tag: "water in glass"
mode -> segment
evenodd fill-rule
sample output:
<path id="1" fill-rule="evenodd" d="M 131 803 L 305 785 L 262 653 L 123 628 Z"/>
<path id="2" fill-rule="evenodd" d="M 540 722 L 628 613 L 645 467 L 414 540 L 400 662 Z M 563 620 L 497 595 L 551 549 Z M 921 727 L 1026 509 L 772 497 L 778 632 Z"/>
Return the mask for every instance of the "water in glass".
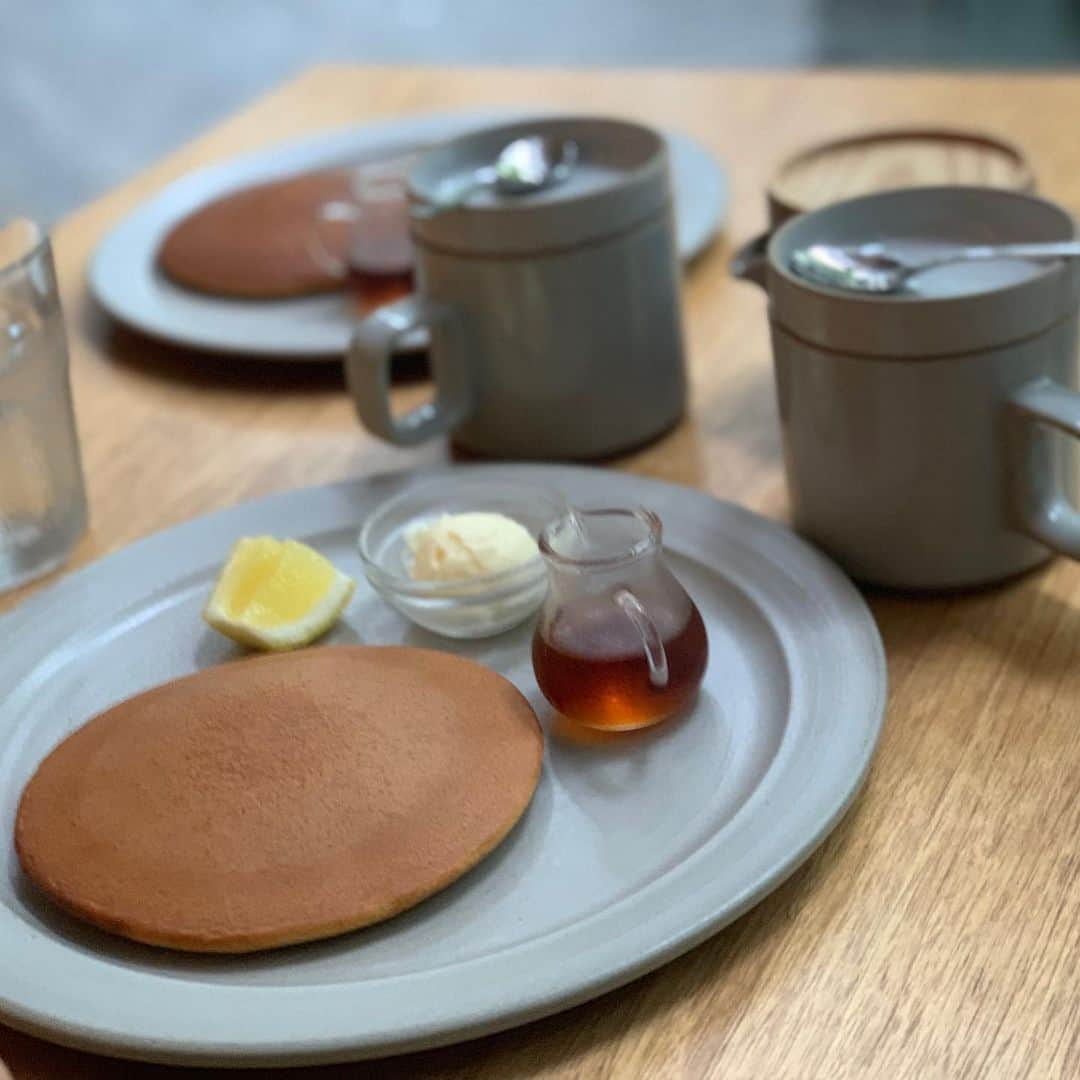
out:
<path id="1" fill-rule="evenodd" d="M 86 526 L 87 511 L 68 374 L 68 360 L 63 323 L 48 242 L 31 224 L 17 222 L 0 231 L 0 591 L 50 571 L 63 561 Z"/>

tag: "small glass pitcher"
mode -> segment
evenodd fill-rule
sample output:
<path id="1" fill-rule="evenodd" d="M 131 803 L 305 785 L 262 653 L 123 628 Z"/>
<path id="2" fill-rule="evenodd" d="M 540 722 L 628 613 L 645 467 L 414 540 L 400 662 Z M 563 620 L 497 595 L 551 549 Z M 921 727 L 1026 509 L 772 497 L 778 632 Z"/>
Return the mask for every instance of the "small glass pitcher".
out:
<path id="1" fill-rule="evenodd" d="M 361 315 L 412 293 L 414 256 L 410 228 L 410 209 L 407 180 L 410 169 L 419 157 L 419 153 L 410 153 L 390 159 L 363 163 L 348 170 L 350 193 L 348 197 L 324 203 L 317 211 L 309 244 L 310 254 L 324 271 L 341 280 L 355 296 Z"/>
<path id="2" fill-rule="evenodd" d="M 707 634 L 698 608 L 663 560 L 662 525 L 658 515 L 644 509 L 572 510 L 546 527 L 540 537 L 540 550 L 547 564 L 550 588 L 533 638 L 533 664 L 538 685 L 552 706 L 569 719 L 595 729 L 626 730 L 648 726 L 670 717 L 692 701 L 702 681 L 708 657 Z"/>

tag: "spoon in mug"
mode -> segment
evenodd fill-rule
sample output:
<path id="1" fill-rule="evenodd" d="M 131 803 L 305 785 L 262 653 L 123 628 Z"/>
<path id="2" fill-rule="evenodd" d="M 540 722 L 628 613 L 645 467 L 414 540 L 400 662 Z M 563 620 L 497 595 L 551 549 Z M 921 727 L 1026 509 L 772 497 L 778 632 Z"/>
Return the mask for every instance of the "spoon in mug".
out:
<path id="1" fill-rule="evenodd" d="M 476 191 L 489 187 L 499 194 L 517 196 L 535 193 L 564 182 L 572 173 L 578 161 L 579 151 L 576 141 L 532 134 L 512 141 L 501 150 L 494 164 L 478 168 L 447 196 L 429 204 L 413 207 L 413 217 L 426 219 L 461 205 Z"/>
<path id="2" fill-rule="evenodd" d="M 799 276 L 814 283 L 846 291 L 879 294 L 900 292 L 913 276 L 937 267 L 967 261 L 980 261 L 1011 258 L 1034 260 L 1080 257 L 1080 240 L 1049 243 L 987 245 L 956 248 L 931 257 L 907 258 L 889 250 L 886 245 L 879 243 L 845 246 L 821 243 L 795 250 L 790 257 L 790 267 Z"/>

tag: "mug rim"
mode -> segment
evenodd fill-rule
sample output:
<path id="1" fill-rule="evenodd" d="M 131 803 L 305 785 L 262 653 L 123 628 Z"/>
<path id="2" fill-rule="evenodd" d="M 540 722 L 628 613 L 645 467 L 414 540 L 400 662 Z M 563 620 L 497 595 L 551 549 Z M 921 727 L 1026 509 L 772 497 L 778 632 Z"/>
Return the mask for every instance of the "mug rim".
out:
<path id="1" fill-rule="evenodd" d="M 495 124 L 464 133 L 446 142 L 429 147 L 417 155 L 408 172 L 406 180 L 410 197 L 419 202 L 427 201 L 430 195 L 425 189 L 424 169 L 435 170 L 444 159 L 452 159 L 455 152 L 472 143 L 498 137 L 505 138 L 549 130 L 578 129 L 596 125 L 618 128 L 651 144 L 649 154 L 637 163 L 625 169 L 622 181 L 614 187 L 622 187 L 653 175 L 659 162 L 664 161 L 667 145 L 658 130 L 640 121 L 596 113 L 555 112 L 538 114 L 524 119 Z M 470 212 L 488 216 L 496 214 L 508 216 L 508 211 L 534 211 L 538 204 L 531 204 L 526 200 L 468 207 Z M 579 193 L 568 199 L 558 200 L 557 205 L 585 200 L 596 202 L 608 197 L 612 188 L 596 192 Z"/>
<path id="2" fill-rule="evenodd" d="M 997 239 L 1076 239 L 1077 221 L 1063 206 L 1045 198 L 978 186 L 945 185 L 894 190 L 851 199 L 792 219 L 771 235 L 755 278 L 768 292 L 771 320 L 809 346 L 864 358 L 896 361 L 976 354 L 1036 337 L 1067 318 L 1075 319 L 1080 305 L 1080 268 L 1074 259 L 1058 259 L 1010 283 L 955 295 L 866 294 L 835 289 L 802 279 L 785 264 L 793 249 L 816 240 L 856 241 L 862 233 L 869 241 L 883 219 L 895 215 L 901 224 L 912 219 L 923 228 L 896 227 L 892 233 L 912 238 L 952 233 L 956 243 L 979 242 L 980 232 L 1000 221 L 1012 224 L 1014 232 Z M 969 213 L 967 228 L 949 227 Z M 1028 229 L 1016 228 L 1030 218 Z"/>
<path id="3" fill-rule="evenodd" d="M 1065 272 L 1064 260 L 1049 261 L 1037 273 L 1011 283 L 961 295 L 927 296 L 914 293 L 871 293 L 833 288 L 798 276 L 779 256 L 779 250 L 791 232 L 815 218 L 865 204 L 893 200 L 897 198 L 932 198 L 959 193 L 987 199 L 1038 204 L 1057 214 L 1071 226 L 1070 235 L 1061 239 L 1076 239 L 1080 233 L 1080 221 L 1063 206 L 1046 197 L 1028 192 L 974 185 L 934 185 L 892 189 L 854 197 L 799 214 L 783 223 L 770 234 L 765 253 L 768 267 L 790 285 L 815 295 L 860 305 L 908 306 L 914 304 L 937 306 L 997 296 L 1023 288 L 1042 284 Z"/>
<path id="4" fill-rule="evenodd" d="M 553 249 L 572 250 L 591 243 L 606 242 L 640 226 L 642 222 L 668 210 L 672 202 L 669 153 L 665 137 L 655 128 L 634 120 L 591 113 L 541 113 L 533 117 L 498 123 L 461 135 L 422 154 L 409 173 L 409 196 L 414 205 L 435 201 L 435 179 L 454 171 L 448 167 L 467 159 L 475 146 L 496 145 L 530 134 L 554 134 L 575 140 L 581 148 L 581 170 L 593 160 L 590 139 L 603 130 L 603 147 L 636 144 L 632 161 L 618 167 L 616 178 L 600 186 L 579 190 L 571 181 L 551 188 L 549 193 L 501 198 L 487 204 L 462 204 L 428 217 L 412 218 L 413 239 L 453 254 L 531 256 Z"/>

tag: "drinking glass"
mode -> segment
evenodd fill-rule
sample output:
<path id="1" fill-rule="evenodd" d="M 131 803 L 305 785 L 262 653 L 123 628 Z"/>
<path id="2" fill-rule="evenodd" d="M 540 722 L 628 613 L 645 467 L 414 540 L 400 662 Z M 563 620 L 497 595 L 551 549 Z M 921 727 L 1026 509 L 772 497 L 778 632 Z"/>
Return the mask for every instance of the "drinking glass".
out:
<path id="1" fill-rule="evenodd" d="M 51 571 L 66 559 L 87 525 L 87 505 L 71 395 L 67 347 L 50 243 L 46 234 L 33 222 L 18 220 L 0 230 L 0 592 Z"/>

